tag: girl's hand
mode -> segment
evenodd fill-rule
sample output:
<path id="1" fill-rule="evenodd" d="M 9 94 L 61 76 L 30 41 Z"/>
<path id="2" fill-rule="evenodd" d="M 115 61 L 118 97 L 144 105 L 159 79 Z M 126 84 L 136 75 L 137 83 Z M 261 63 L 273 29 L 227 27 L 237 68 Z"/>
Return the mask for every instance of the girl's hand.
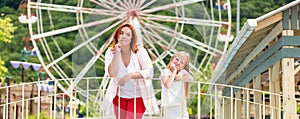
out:
<path id="1" fill-rule="evenodd" d="M 121 78 L 118 82 L 118 86 L 119 86 L 123 87 L 127 81 L 129 81 L 131 79 L 130 74 L 127 75 Z"/>
<path id="2" fill-rule="evenodd" d="M 175 76 L 175 81 L 179 81 L 183 79 L 183 76 Z"/>
<path id="3" fill-rule="evenodd" d="M 171 61 L 170 66 L 171 71 L 176 71 L 177 73 L 177 70 L 176 65 L 172 62 Z"/>

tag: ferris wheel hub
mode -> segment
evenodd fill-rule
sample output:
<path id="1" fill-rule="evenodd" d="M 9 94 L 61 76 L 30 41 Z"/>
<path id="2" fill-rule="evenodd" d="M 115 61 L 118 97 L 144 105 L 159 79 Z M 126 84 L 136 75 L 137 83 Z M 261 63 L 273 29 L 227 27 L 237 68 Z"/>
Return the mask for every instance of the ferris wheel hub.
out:
<path id="1" fill-rule="evenodd" d="M 127 14 L 128 14 L 128 17 L 134 17 L 132 18 L 137 17 L 140 15 L 139 10 L 135 9 L 130 9 L 132 10 L 129 10 Z"/>

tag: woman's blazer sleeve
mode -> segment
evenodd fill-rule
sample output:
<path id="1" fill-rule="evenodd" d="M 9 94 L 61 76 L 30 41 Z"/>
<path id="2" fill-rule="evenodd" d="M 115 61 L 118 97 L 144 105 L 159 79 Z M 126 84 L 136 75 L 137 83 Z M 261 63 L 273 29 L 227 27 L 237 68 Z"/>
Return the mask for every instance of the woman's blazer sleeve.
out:
<path id="1" fill-rule="evenodd" d="M 141 47 L 138 52 L 138 58 L 140 66 L 140 69 L 142 70 L 139 71 L 145 80 L 146 79 L 151 79 L 153 76 L 153 67 L 152 62 L 145 48 Z"/>
<path id="2" fill-rule="evenodd" d="M 108 71 L 108 68 L 111 63 L 113 58 L 113 54 L 110 49 L 111 48 L 108 48 L 105 54 L 105 73 L 108 74 L 109 77 L 111 77 Z"/>

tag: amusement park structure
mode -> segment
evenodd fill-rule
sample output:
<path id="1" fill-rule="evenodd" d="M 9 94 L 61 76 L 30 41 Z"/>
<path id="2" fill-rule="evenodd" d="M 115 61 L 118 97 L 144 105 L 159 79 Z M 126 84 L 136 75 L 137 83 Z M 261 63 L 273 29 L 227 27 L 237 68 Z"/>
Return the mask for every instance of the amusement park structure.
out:
<path id="1" fill-rule="evenodd" d="M 35 1 L 23 0 L 22 5 L 27 13 L 21 15 L 19 19 L 29 27 L 30 40 L 35 50 L 35 56 L 39 59 L 41 68 L 37 75 L 38 80 L 30 82 L 10 83 L 11 77 L 7 77 L 5 84 L 0 86 L 0 118 L 41 118 L 114 118 L 114 114 L 108 112 L 103 107 L 107 87 L 111 78 L 106 75 L 103 69 L 96 67 L 104 67 L 104 53 L 112 42 L 111 33 L 116 27 L 124 23 L 131 23 L 135 28 L 139 39 L 138 43 L 140 47 L 145 47 L 150 55 L 154 68 L 153 84 L 156 100 L 151 104 L 160 106 L 160 94 L 161 90 L 159 76 L 160 71 L 166 66 L 166 61 L 175 53 L 182 50 L 188 51 L 191 56 L 190 65 L 195 81 L 191 83 L 190 97 L 187 99 L 190 118 L 245 119 L 255 118 L 262 119 L 268 118 L 279 119 L 293 119 L 298 118 L 297 111 L 299 92 L 296 87 L 299 80 L 299 69 L 298 62 L 300 58 L 297 54 L 300 44 L 298 40 L 300 27 L 299 22 L 300 1 L 295 1 L 262 16 L 256 19 L 249 19 L 235 37 L 231 33 L 232 25 L 230 0 L 153 0 L 149 1 L 139 0 L 78 0 L 77 4 L 57 3 L 51 0 L 47 1 L 39 0 Z M 73 16 L 76 22 L 57 27 L 55 22 L 60 19 L 57 13 Z M 67 50 L 63 50 L 59 37 L 72 33 L 77 35 L 69 39 L 63 39 L 67 42 L 74 42 L 74 46 Z M 155 119 L 163 118 L 162 108 L 160 112 L 150 113 L 145 113 L 144 118 Z M 230 49 L 226 49 L 232 40 Z"/>

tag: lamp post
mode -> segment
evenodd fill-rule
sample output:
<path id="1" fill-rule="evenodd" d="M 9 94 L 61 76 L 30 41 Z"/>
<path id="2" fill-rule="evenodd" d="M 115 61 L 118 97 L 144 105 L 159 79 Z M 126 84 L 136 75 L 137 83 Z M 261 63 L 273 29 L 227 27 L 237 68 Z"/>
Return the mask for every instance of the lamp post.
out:
<path id="1" fill-rule="evenodd" d="M 300 92 L 300 81 L 298 81 L 297 86 L 298 91 Z"/>
<path id="2" fill-rule="evenodd" d="M 7 106 L 7 113 L 8 119 L 10 118 L 10 104 L 9 106 L 10 100 L 10 80 L 13 78 L 10 76 L 6 76 L 7 90 L 6 94 L 7 92 L 7 97 L 6 95 L 7 99 L 6 101 L 8 105 Z"/>
<path id="3" fill-rule="evenodd" d="M 22 58 L 21 56 L 21 61 L 10 61 L 11 64 L 14 69 L 17 69 L 20 65 L 21 63 L 22 67 L 22 82 L 25 82 L 25 70 L 26 70 L 31 66 L 33 67 L 34 71 L 38 71 L 41 67 L 41 64 L 38 64 L 27 62 L 28 58 L 29 55 L 30 57 L 30 51 L 25 49 L 23 49 L 22 51 L 21 49 Z M 32 107 L 30 107 L 30 111 L 32 112 Z M 32 97 L 34 96 L 29 96 Z M 9 109 L 8 112 L 9 114 Z M 34 102 L 30 102 L 32 103 Z M 33 104 L 29 104 L 31 105 Z"/>
<path id="4" fill-rule="evenodd" d="M 41 65 L 42 64 L 38 64 L 32 63 L 27 62 L 28 58 L 28 55 L 30 55 L 30 51 L 26 50 L 21 50 L 21 52 L 22 56 L 21 61 L 10 61 L 10 62 L 14 69 L 17 69 L 21 63 L 22 67 L 22 82 L 24 82 L 25 78 L 25 70 L 27 70 L 31 65 L 35 71 L 38 71 L 40 69 Z"/>
<path id="5" fill-rule="evenodd" d="M 41 92 L 42 88 L 42 84 L 39 82 L 44 79 L 46 73 L 44 72 L 37 72 L 37 76 L 38 82 L 37 86 L 38 88 L 38 98 L 39 96 L 38 101 L 38 119 L 39 117 L 39 116 L 41 108 L 41 97 L 40 99 L 41 95 L 42 91 Z"/>

